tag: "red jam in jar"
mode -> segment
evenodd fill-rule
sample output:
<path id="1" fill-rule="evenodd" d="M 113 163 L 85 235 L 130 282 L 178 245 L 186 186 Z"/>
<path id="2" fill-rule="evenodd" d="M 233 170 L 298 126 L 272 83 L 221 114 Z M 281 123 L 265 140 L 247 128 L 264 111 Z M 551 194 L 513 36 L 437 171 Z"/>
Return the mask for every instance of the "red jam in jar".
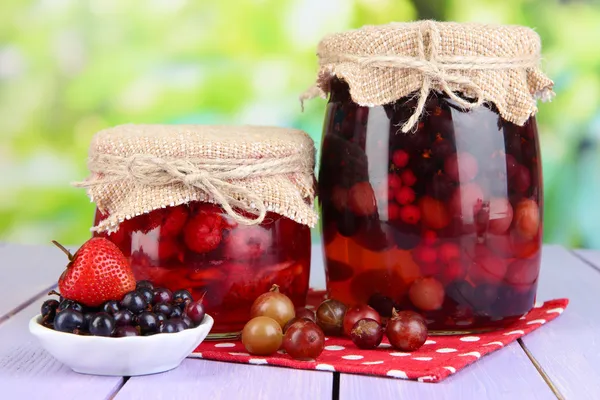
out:
<path id="1" fill-rule="evenodd" d="M 219 206 L 198 202 L 156 210 L 121 223 L 118 230 L 108 236 L 130 259 L 136 280 L 148 280 L 157 286 L 165 287 L 171 290 L 188 289 L 196 300 L 203 297 L 206 311 L 216 320 L 209 338 L 223 338 L 237 336 L 250 317 L 250 307 L 257 297 L 270 289 L 273 284 L 279 285 L 281 292 L 289 296 L 295 306 L 300 307 L 305 305 L 309 282 L 311 241 L 309 227 L 269 211 L 261 225 L 238 225 Z M 106 217 L 97 212 L 94 226 Z"/>
<path id="2" fill-rule="evenodd" d="M 536 123 L 533 115 L 522 127 L 505 121 L 491 104 L 465 111 L 442 93 L 430 94 L 418 124 L 410 133 L 403 133 L 400 128 L 414 111 L 417 100 L 409 96 L 381 106 L 359 106 L 351 100 L 347 83 L 333 78 L 326 114 L 319 173 L 319 190 L 328 292 L 330 296 L 348 304 L 363 303 L 392 303 L 401 309 L 414 309 L 426 316 L 431 331 L 441 333 L 482 331 L 507 326 L 532 308 L 536 295 L 542 237 L 542 180 Z"/>

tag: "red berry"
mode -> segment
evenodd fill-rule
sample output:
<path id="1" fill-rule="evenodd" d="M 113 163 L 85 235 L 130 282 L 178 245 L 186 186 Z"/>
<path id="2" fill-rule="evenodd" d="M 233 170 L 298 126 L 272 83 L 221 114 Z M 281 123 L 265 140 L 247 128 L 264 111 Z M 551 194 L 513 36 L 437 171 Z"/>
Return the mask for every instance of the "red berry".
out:
<path id="1" fill-rule="evenodd" d="M 114 243 L 107 239 L 100 237 L 95 237 L 85 242 L 74 255 L 56 242 L 52 242 L 69 256 L 69 264 L 58 280 L 58 287 L 62 296 L 69 299 L 91 307 L 99 306 L 110 300 L 121 300 L 126 293 L 135 289 L 136 281 L 128 260 Z"/>
<path id="2" fill-rule="evenodd" d="M 306 320 L 299 320 L 290 326 L 285 333 L 283 340 L 283 348 L 289 356 L 294 359 L 307 361 L 316 359 L 323 351 L 325 343 L 325 337 L 323 331 L 314 322 Z"/>
<path id="3" fill-rule="evenodd" d="M 161 260 L 168 260 L 172 258 L 179 260 L 181 262 L 183 262 L 184 250 L 179 241 L 175 239 L 169 237 L 165 237 L 160 239 L 158 243 L 158 258 Z"/>
<path id="4" fill-rule="evenodd" d="M 380 324 L 380 322 L 369 318 L 365 318 L 356 322 L 352 328 L 349 335 L 354 344 L 361 349 L 374 349 L 381 343 L 384 334 L 384 330 Z"/>
<path id="5" fill-rule="evenodd" d="M 467 254 L 467 259 L 471 261 L 468 273 L 471 279 L 475 283 L 499 283 L 504 277 L 507 270 L 507 262 L 495 255 L 483 245 L 477 245 L 473 253 L 471 254 Z"/>
<path id="6" fill-rule="evenodd" d="M 508 230 L 511 224 L 513 217 L 513 210 L 509 201 L 505 198 L 491 198 L 489 206 L 489 232 L 493 234 L 502 234 Z"/>
<path id="7" fill-rule="evenodd" d="M 402 186 L 402 180 L 399 175 L 393 174 L 389 174 L 388 177 L 388 182 L 389 192 L 393 193 Z"/>
<path id="8" fill-rule="evenodd" d="M 519 288 L 523 288 L 528 289 L 538 279 L 540 263 L 538 258 L 531 259 L 522 259 L 514 262 L 509 265 L 504 279 L 506 282 Z"/>
<path id="9" fill-rule="evenodd" d="M 261 257 L 270 247 L 273 240 L 273 236 L 272 232 L 260 226 L 238 226 L 238 228 L 231 230 L 224 242 L 224 252 L 227 258 L 242 260 L 252 260 Z"/>
<path id="10" fill-rule="evenodd" d="M 404 186 L 397 190 L 395 194 L 395 198 L 398 203 L 402 205 L 407 205 L 413 203 L 415 200 L 415 193 L 413 189 L 407 186 Z"/>
<path id="11" fill-rule="evenodd" d="M 356 216 L 365 216 L 374 214 L 377 208 L 375 195 L 372 186 L 367 182 L 358 182 L 352 186 L 349 192 L 349 198 L 348 203 L 351 210 Z"/>
<path id="12" fill-rule="evenodd" d="M 337 185 L 332 188 L 331 195 L 331 201 L 333 205 L 338 211 L 342 211 L 347 208 L 348 200 L 348 190 L 341 186 Z"/>
<path id="13" fill-rule="evenodd" d="M 421 214 L 418 207 L 414 205 L 406 205 L 401 208 L 400 212 L 400 216 L 403 222 L 404 222 L 408 224 L 416 224 L 419 220 L 421 216 Z"/>
<path id="14" fill-rule="evenodd" d="M 522 165 L 519 165 L 511 181 L 517 191 L 522 193 L 526 192 L 529 188 L 531 184 L 531 177 L 529 169 Z"/>
<path id="15" fill-rule="evenodd" d="M 162 237 L 167 236 L 177 236 L 182 230 L 187 220 L 189 212 L 187 205 L 181 205 L 179 206 L 173 207 L 166 210 L 164 220 L 163 218 L 160 234 Z"/>
<path id="16" fill-rule="evenodd" d="M 447 242 L 441 244 L 438 248 L 438 256 L 440 260 L 446 263 L 456 260 L 460 258 L 460 250 L 458 246 L 453 243 Z"/>
<path id="17" fill-rule="evenodd" d="M 418 263 L 423 264 L 428 264 L 433 263 L 437 260 L 437 256 L 435 248 L 431 247 L 419 246 L 412 250 L 413 257 Z"/>
<path id="18" fill-rule="evenodd" d="M 388 202 L 388 220 L 393 221 L 401 218 L 401 209 L 402 209 L 398 204 L 390 202 L 389 204 Z"/>
<path id="19" fill-rule="evenodd" d="M 368 318 L 376 321 L 381 324 L 381 319 L 379 314 L 371 307 L 367 305 L 357 305 L 346 310 L 343 322 L 343 331 L 345 335 L 350 336 L 353 328 L 356 323 L 360 320 Z"/>
<path id="20" fill-rule="evenodd" d="M 449 224 L 451 219 L 444 203 L 429 196 L 423 196 L 419 202 L 419 206 L 422 214 L 423 222 L 427 227 L 438 230 L 445 228 Z"/>
<path id="21" fill-rule="evenodd" d="M 218 214 L 201 211 L 187 222 L 184 228 L 184 240 L 187 248 L 197 253 L 206 253 L 217 248 L 222 241 L 223 219 Z"/>
<path id="22" fill-rule="evenodd" d="M 422 316 L 412 311 L 402 311 L 397 313 L 395 311 L 386 328 L 386 334 L 391 345 L 395 348 L 402 351 L 411 352 L 417 350 L 426 342 L 428 335 L 428 330 L 425 321 Z"/>
<path id="23" fill-rule="evenodd" d="M 412 170 L 408 169 L 406 169 L 401 172 L 400 177 L 402 181 L 405 186 L 412 186 L 416 183 L 417 179 L 415 175 Z"/>
<path id="24" fill-rule="evenodd" d="M 143 214 L 132 219 L 131 222 L 134 230 L 138 230 L 143 233 L 147 233 L 157 228 L 162 224 L 165 214 L 165 210 L 161 209 L 157 209 L 145 214 Z"/>
<path id="25" fill-rule="evenodd" d="M 540 221 L 539 209 L 537 204 L 534 200 L 524 199 L 517 204 L 514 217 L 514 224 L 516 232 L 524 239 L 533 239 L 537 234 L 539 229 Z"/>
<path id="26" fill-rule="evenodd" d="M 454 259 L 447 263 L 442 269 L 441 276 L 443 283 L 448 284 L 448 283 L 462 279 L 467 275 L 467 269 L 465 264 L 459 260 Z"/>
<path id="27" fill-rule="evenodd" d="M 403 168 L 408 164 L 409 160 L 409 155 L 406 151 L 402 150 L 397 150 L 393 153 L 392 157 L 392 161 L 396 167 L 401 168 Z"/>
<path id="28" fill-rule="evenodd" d="M 427 311 L 432 311 L 441 308 L 443 303 L 445 294 L 443 285 L 437 280 L 431 277 L 426 277 L 424 278 L 419 278 L 413 282 L 409 290 L 409 298 L 413 305 L 422 310 Z"/>
<path id="29" fill-rule="evenodd" d="M 428 246 L 432 246 L 436 243 L 437 239 L 437 235 L 435 231 L 431 230 L 428 230 L 423 233 L 422 240 L 423 238 L 423 244 Z"/>
<path id="30" fill-rule="evenodd" d="M 511 178 L 516 174 L 519 165 L 515 158 L 515 157 L 510 154 L 505 154 L 505 158 L 507 177 Z"/>
<path id="31" fill-rule="evenodd" d="M 460 152 L 450 156 L 445 160 L 444 169 L 447 175 L 458 182 L 466 183 L 474 179 L 478 172 L 478 163 L 474 156 L 467 152 Z"/>

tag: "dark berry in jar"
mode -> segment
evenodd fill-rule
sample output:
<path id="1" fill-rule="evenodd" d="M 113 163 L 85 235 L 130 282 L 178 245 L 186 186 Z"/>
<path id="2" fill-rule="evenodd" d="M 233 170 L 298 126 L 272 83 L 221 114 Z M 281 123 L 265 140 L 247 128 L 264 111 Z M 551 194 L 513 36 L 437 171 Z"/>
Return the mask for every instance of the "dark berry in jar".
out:
<path id="1" fill-rule="evenodd" d="M 326 335 L 337 336 L 341 335 L 343 331 L 343 322 L 346 311 L 346 306 L 342 303 L 334 299 L 328 299 L 320 304 L 316 312 L 317 325 L 321 328 Z"/>
<path id="2" fill-rule="evenodd" d="M 133 319 L 134 315 L 128 310 L 119 310 L 113 314 L 114 321 L 116 326 L 125 326 L 132 325 L 133 323 Z"/>
<path id="3" fill-rule="evenodd" d="M 172 321 L 166 321 L 166 322 L 160 325 L 158 331 L 160 333 L 175 333 L 179 332 L 178 328 L 176 323 Z"/>
<path id="4" fill-rule="evenodd" d="M 84 323 L 83 313 L 70 308 L 68 308 L 57 312 L 54 321 L 54 329 L 62 332 L 73 333 L 81 329 Z"/>
<path id="5" fill-rule="evenodd" d="M 393 152 L 392 157 L 392 161 L 394 165 L 398 168 L 404 168 L 408 163 L 410 158 L 409 154 L 405 151 L 400 149 Z"/>
<path id="6" fill-rule="evenodd" d="M 436 140 L 433 144 L 431 149 L 433 157 L 437 159 L 445 159 L 455 151 L 455 147 L 450 140 L 445 140 Z"/>
<path id="7" fill-rule="evenodd" d="M 457 182 L 465 183 L 471 181 L 477 176 L 478 170 L 478 164 L 476 158 L 468 152 L 460 152 L 447 157 L 444 163 L 444 171 L 448 176 Z"/>
<path id="8" fill-rule="evenodd" d="M 314 311 L 304 307 L 300 307 L 295 309 L 295 314 L 296 318 L 300 318 L 307 319 L 313 322 L 316 322 L 316 316 Z"/>
<path id="9" fill-rule="evenodd" d="M 405 186 L 397 190 L 395 194 L 395 200 L 401 205 L 405 205 L 412 204 L 415 200 L 416 196 L 414 191 L 411 187 Z"/>
<path id="10" fill-rule="evenodd" d="M 136 319 L 142 335 L 146 335 L 153 334 L 157 332 L 158 324 L 158 319 L 155 313 L 147 311 L 144 311 L 138 315 Z"/>
<path id="11" fill-rule="evenodd" d="M 308 320 L 300 320 L 289 327 L 284 336 L 282 345 L 287 354 L 291 356 L 293 359 L 306 361 L 315 359 L 323 352 L 325 341 L 325 337 L 323 332 L 319 326 L 313 322 Z"/>
<path id="12" fill-rule="evenodd" d="M 443 285 L 437 279 L 430 277 L 426 277 L 415 280 L 411 285 L 409 291 L 409 299 L 414 306 L 425 311 L 432 311 L 441 308 L 443 303 L 445 294 Z"/>
<path id="13" fill-rule="evenodd" d="M 367 216 L 375 213 L 377 206 L 375 194 L 371 185 L 369 182 L 358 182 L 351 187 L 348 196 L 348 204 L 351 211 L 358 216 Z"/>
<path id="14" fill-rule="evenodd" d="M 143 287 L 136 290 L 139 293 L 143 296 L 147 304 L 152 304 L 152 303 L 154 296 L 153 289 Z"/>
<path id="15" fill-rule="evenodd" d="M 350 336 L 352 330 L 355 324 L 360 320 L 367 319 L 371 319 L 381 323 L 381 318 L 378 312 L 374 309 L 368 305 L 355 305 L 355 306 L 348 308 L 345 314 L 343 322 L 343 331 L 346 336 Z"/>
<path id="16" fill-rule="evenodd" d="M 119 306 L 119 302 L 115 300 L 110 300 L 103 304 L 102 309 L 102 311 L 112 315 L 114 314 L 120 310 Z"/>
<path id="17" fill-rule="evenodd" d="M 519 165 L 515 157 L 510 154 L 505 154 L 505 156 L 506 172 L 508 177 L 511 178 L 517 173 Z"/>
<path id="18" fill-rule="evenodd" d="M 490 198 L 489 209 L 489 217 L 488 228 L 490 233 L 495 234 L 504 234 L 509 228 L 513 219 L 513 209 L 507 198 Z"/>
<path id="19" fill-rule="evenodd" d="M 276 352 L 281 346 L 283 339 L 282 329 L 279 323 L 273 319 L 265 316 L 257 316 L 259 317 L 252 318 L 244 327 L 241 334 L 241 340 L 248 352 L 254 355 L 270 355 Z"/>
<path id="20" fill-rule="evenodd" d="M 176 290 L 173 294 L 173 303 L 177 304 L 178 305 L 183 309 L 189 302 L 193 301 L 193 298 L 191 294 L 188 290 L 184 289 Z"/>
<path id="21" fill-rule="evenodd" d="M 154 285 L 150 281 L 146 280 L 139 280 L 136 285 L 136 289 L 146 288 L 151 290 L 154 289 Z"/>
<path id="22" fill-rule="evenodd" d="M 173 312 L 174 308 L 178 308 L 179 310 L 179 307 L 175 307 L 171 304 L 162 302 L 160 303 L 155 304 L 152 310 L 155 313 L 161 313 L 165 315 L 169 315 Z"/>
<path id="23" fill-rule="evenodd" d="M 512 184 L 518 192 L 522 193 L 526 192 L 529 188 L 531 184 L 531 177 L 529 169 L 523 165 L 519 165 L 515 174 L 511 179 Z"/>
<path id="24" fill-rule="evenodd" d="M 279 292 L 279 287 L 274 284 L 270 291 L 262 294 L 255 300 L 251 307 L 250 314 L 252 319 L 259 316 L 266 316 L 278 322 L 281 328 L 283 328 L 289 320 L 295 317 L 295 309 L 293 304 L 289 297 Z"/>
<path id="25" fill-rule="evenodd" d="M 381 317 L 389 317 L 392 315 L 392 311 L 395 305 L 393 299 L 380 293 L 375 293 L 370 297 L 368 301 L 368 305 L 374 309 Z"/>
<path id="26" fill-rule="evenodd" d="M 412 170 L 408 169 L 404 169 L 400 174 L 400 179 L 401 177 L 402 183 L 406 186 L 413 186 L 417 182 L 417 178 Z"/>
<path id="27" fill-rule="evenodd" d="M 407 352 L 412 352 L 417 350 L 426 342 L 428 335 L 428 328 L 422 316 L 412 311 L 402 311 L 394 314 L 387 324 L 386 331 L 386 335 L 391 345 L 396 349 Z"/>
<path id="28" fill-rule="evenodd" d="M 419 208 L 421 211 L 422 220 L 423 224 L 432 229 L 437 230 L 443 229 L 450 224 L 451 218 L 444 203 L 429 196 L 423 196 L 419 202 Z"/>
<path id="29" fill-rule="evenodd" d="M 409 224 L 417 224 L 421 217 L 421 213 L 418 207 L 414 205 L 410 204 L 403 206 L 400 210 L 400 217 L 403 222 Z"/>
<path id="30" fill-rule="evenodd" d="M 132 326 L 119 326 L 115 328 L 114 335 L 116 337 L 125 337 L 140 336 L 138 329 Z"/>
<path id="31" fill-rule="evenodd" d="M 120 303 L 121 309 L 126 309 L 130 311 L 135 314 L 137 314 L 145 310 L 148 304 L 144 296 L 140 293 L 136 291 L 126 293 Z"/>
<path id="32" fill-rule="evenodd" d="M 539 229 L 540 219 L 538 204 L 533 200 L 527 199 L 523 199 L 516 205 L 514 219 L 514 226 L 517 233 L 524 239 L 533 239 L 537 234 Z"/>
<path id="33" fill-rule="evenodd" d="M 169 289 L 165 288 L 155 288 L 153 292 L 153 299 L 152 303 L 156 304 L 157 303 L 163 302 L 167 303 L 172 301 L 173 297 L 172 293 Z"/>
<path id="34" fill-rule="evenodd" d="M 204 319 L 205 315 L 205 311 L 202 299 L 200 300 L 189 303 L 186 309 L 186 315 L 193 321 L 194 325 L 198 325 L 202 323 Z"/>
<path id="35" fill-rule="evenodd" d="M 57 309 L 59 305 L 58 301 L 54 299 L 44 301 L 41 307 L 41 315 L 43 319 L 44 322 L 52 323 L 55 317 Z"/>
<path id="36" fill-rule="evenodd" d="M 350 237 L 354 236 L 357 232 L 359 228 L 359 224 L 356 216 L 349 211 L 345 211 L 338 216 L 337 223 L 337 227 L 339 234 L 345 237 Z"/>
<path id="37" fill-rule="evenodd" d="M 381 343 L 384 334 L 384 330 L 378 321 L 370 318 L 366 318 L 358 321 L 352 327 L 349 335 L 354 344 L 361 349 L 374 349 Z"/>
<path id="38" fill-rule="evenodd" d="M 448 199 L 452 194 L 456 187 L 456 183 L 449 177 L 445 174 L 439 173 L 433 176 L 428 186 L 428 193 L 433 197 L 437 199 L 444 200 Z"/>
<path id="39" fill-rule="evenodd" d="M 104 336 L 106 337 L 111 336 L 115 328 L 115 321 L 113 317 L 109 314 L 105 312 L 99 312 L 91 319 L 88 330 L 91 335 L 98 336 Z"/>

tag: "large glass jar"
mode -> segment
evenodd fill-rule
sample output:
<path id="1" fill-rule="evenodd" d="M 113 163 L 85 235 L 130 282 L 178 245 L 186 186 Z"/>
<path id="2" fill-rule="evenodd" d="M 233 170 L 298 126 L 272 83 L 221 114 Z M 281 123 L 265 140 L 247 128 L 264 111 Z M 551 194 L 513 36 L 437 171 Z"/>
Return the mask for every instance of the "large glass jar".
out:
<path id="1" fill-rule="evenodd" d="M 347 83 L 334 77 L 331 83 L 323 136 L 319 176 L 319 199 L 321 208 L 328 295 L 349 304 L 362 303 L 394 304 L 401 309 L 412 309 L 423 313 L 433 333 L 472 332 L 507 326 L 531 309 L 535 300 L 542 239 L 542 180 L 536 123 L 533 115 L 522 127 L 505 121 L 492 104 L 465 111 L 440 92 L 430 93 L 418 124 L 410 133 L 403 133 L 399 127 L 414 113 L 417 100 L 410 96 L 382 106 L 363 107 L 352 101 Z"/>
<path id="2" fill-rule="evenodd" d="M 296 307 L 305 306 L 309 280 L 311 249 L 310 228 L 274 213 L 267 213 L 265 220 L 259 225 L 248 226 L 237 224 L 219 207 L 208 203 L 193 202 L 183 205 L 156 210 L 123 222 L 117 231 L 109 235 L 95 233 L 107 237 L 117 244 L 130 259 L 136 280 L 149 280 L 156 286 L 166 287 L 171 290 L 188 289 L 196 300 L 203 297 L 206 310 L 216 321 L 209 337 L 222 338 L 237 336 L 250 317 L 250 305 L 261 294 L 269 290 L 273 284 L 279 285 L 281 291 L 290 297 Z M 107 217 L 97 211 L 94 226 Z"/>

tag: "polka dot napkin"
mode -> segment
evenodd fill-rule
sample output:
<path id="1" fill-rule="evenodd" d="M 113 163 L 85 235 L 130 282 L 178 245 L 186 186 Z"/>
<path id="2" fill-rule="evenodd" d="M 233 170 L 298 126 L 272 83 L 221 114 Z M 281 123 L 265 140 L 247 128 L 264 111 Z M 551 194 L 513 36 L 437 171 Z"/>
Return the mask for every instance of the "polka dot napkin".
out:
<path id="1" fill-rule="evenodd" d="M 294 360 L 281 350 L 277 354 L 266 357 L 253 356 L 247 353 L 241 341 L 226 341 L 222 342 L 204 341 L 189 357 L 221 361 L 263 365 L 270 365 L 300 369 L 332 371 L 416 380 L 423 382 L 438 382 L 455 373 L 489 353 L 496 351 L 554 319 L 562 313 L 568 304 L 568 299 L 556 299 L 538 305 L 508 329 L 469 336 L 431 336 L 418 351 L 411 353 L 400 352 L 392 348 L 385 337 L 379 348 L 372 350 L 360 350 L 348 338 L 326 337 L 325 349 L 318 359 L 310 362 Z"/>

